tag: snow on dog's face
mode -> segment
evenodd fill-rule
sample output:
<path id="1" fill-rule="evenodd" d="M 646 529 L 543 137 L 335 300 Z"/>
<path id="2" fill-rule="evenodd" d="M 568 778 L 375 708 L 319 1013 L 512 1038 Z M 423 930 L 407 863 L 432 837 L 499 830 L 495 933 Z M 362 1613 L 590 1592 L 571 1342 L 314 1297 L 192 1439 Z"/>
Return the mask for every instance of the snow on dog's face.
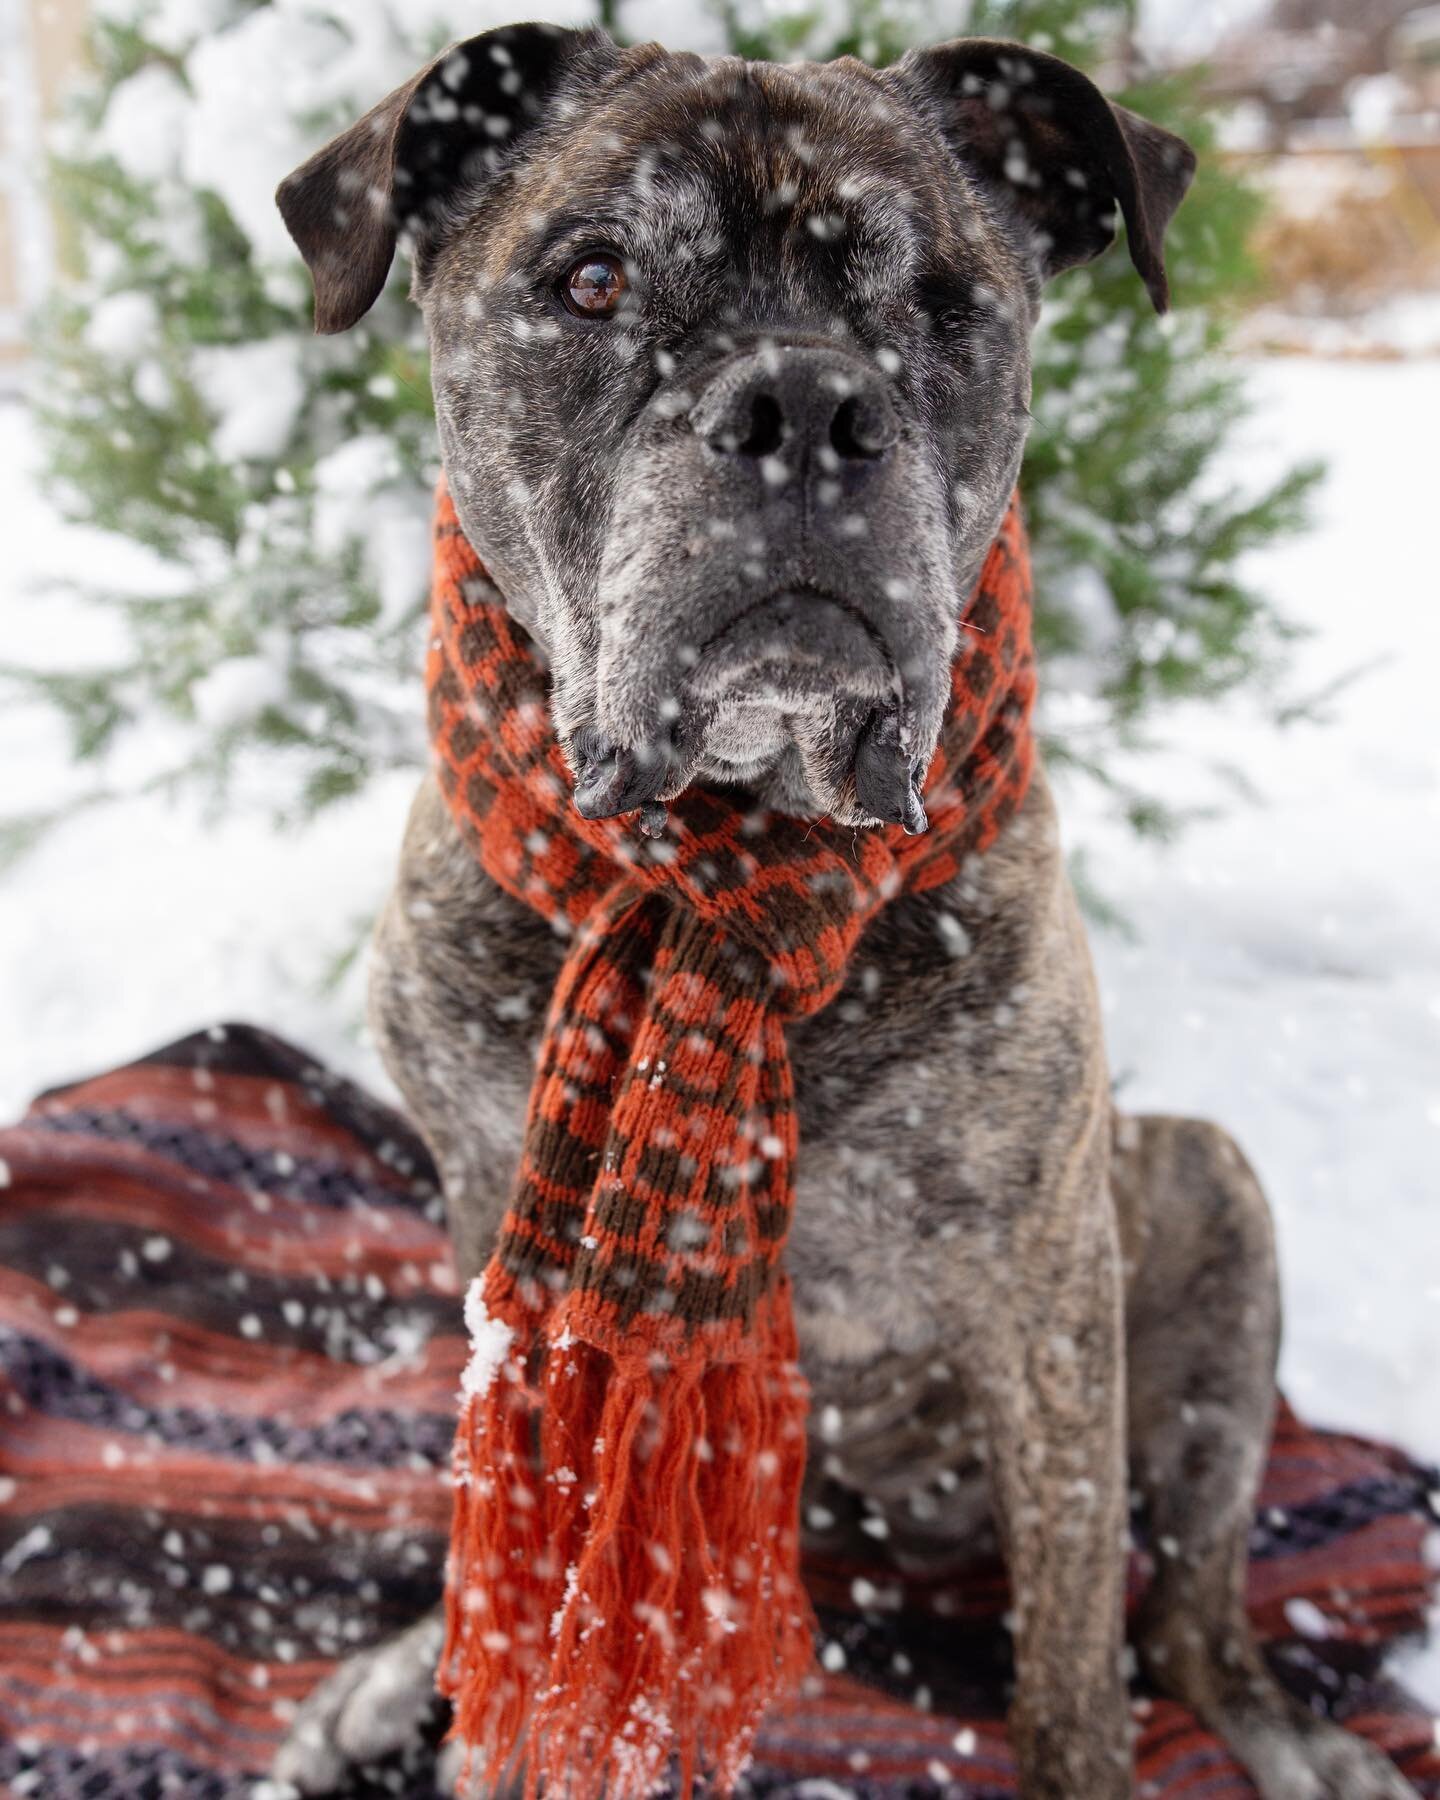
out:
<path id="1" fill-rule="evenodd" d="M 432 376 L 446 469 L 463 528 L 551 662 L 555 721 L 577 774 L 577 804 L 596 816 L 673 795 L 698 776 L 747 782 L 764 803 L 854 823 L 902 819 L 938 736 L 961 613 L 1017 477 L 1029 413 L 1029 338 L 1044 278 L 1100 252 L 1123 212 L 1131 255 L 1158 308 L 1166 302 L 1161 238 L 1194 168 L 1181 141 L 1109 103 L 1069 65 L 1018 46 L 969 39 L 912 55 L 881 74 L 853 60 L 786 67 L 614 46 L 603 34 L 525 25 L 482 35 L 446 54 L 286 180 L 278 200 L 316 280 L 318 329 L 343 330 L 377 297 L 401 231 L 408 237 L 432 348 Z"/>

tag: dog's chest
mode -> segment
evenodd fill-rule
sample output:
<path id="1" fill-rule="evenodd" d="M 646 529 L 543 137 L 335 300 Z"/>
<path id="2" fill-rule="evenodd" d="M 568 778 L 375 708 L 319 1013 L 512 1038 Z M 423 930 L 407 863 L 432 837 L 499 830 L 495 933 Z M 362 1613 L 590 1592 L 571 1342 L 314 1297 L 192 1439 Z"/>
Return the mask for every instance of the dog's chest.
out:
<path id="1" fill-rule="evenodd" d="M 812 1394 L 809 1420 L 810 1528 L 835 1514 L 856 1549 L 872 1557 L 880 1546 L 854 1533 L 883 1533 L 887 1552 L 920 1563 L 954 1555 L 957 1545 L 976 1546 L 992 1515 L 984 1464 L 984 1431 L 966 1372 L 966 1311 L 947 1255 L 945 1198 L 934 1169 L 928 1181 L 909 1145 L 861 1154 L 849 1138 L 821 1138 L 803 1151 L 787 1254 L 803 1368 Z"/>
<path id="2" fill-rule="evenodd" d="M 930 1493 L 921 1510 L 949 1510 L 956 1472 L 969 1461 L 971 1434 L 947 1246 L 959 1222 L 952 1217 L 938 1167 L 926 1169 L 919 1124 L 904 1123 L 926 1109 L 915 1093 L 935 1086 L 923 1049 L 929 1033 L 917 1032 L 918 1041 L 905 1060 L 910 1072 L 857 1068 L 836 1080 L 833 1060 L 826 1106 L 806 1104 L 806 1058 L 796 1071 L 801 1113 L 834 1114 L 835 1129 L 819 1124 L 802 1136 L 794 1209 L 786 1251 L 803 1366 L 812 1391 L 812 1466 L 823 1466 L 848 1489 L 909 1505 L 912 1495 Z M 897 1471 L 903 1471 L 904 1495 L 890 1491 Z"/>
<path id="3" fill-rule="evenodd" d="M 943 939 L 964 929 L 949 906 L 901 905 L 868 940 L 847 990 L 829 1011 L 790 1030 L 801 1144 L 785 1262 L 791 1279 L 802 1362 L 812 1393 L 812 1467 L 898 1512 L 924 1534 L 933 1521 L 947 1540 L 969 1535 L 987 1509 L 982 1484 L 973 1481 L 980 1432 L 967 1391 L 965 1346 L 984 1301 L 970 1275 L 974 1246 L 990 1234 L 1025 1155 L 1020 1112 L 1003 1098 L 1006 1030 L 1026 1028 L 1003 1015 L 1014 985 L 1002 957 L 993 966 L 974 935 L 968 972 L 945 953 Z"/>

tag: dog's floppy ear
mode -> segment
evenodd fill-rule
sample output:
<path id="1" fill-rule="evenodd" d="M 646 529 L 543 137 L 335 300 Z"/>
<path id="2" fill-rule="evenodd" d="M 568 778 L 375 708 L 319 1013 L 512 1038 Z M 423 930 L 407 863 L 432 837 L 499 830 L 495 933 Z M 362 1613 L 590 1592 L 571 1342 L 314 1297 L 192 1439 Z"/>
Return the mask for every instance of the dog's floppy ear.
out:
<path id="1" fill-rule="evenodd" d="M 573 30 L 545 24 L 520 24 L 492 30 L 449 49 L 290 174 L 277 188 L 276 203 L 313 277 L 316 331 L 342 332 L 364 315 L 383 289 L 402 230 L 419 246 L 444 215 L 447 203 L 460 190 L 472 197 L 513 162 L 522 136 L 542 117 L 564 79 L 583 58 L 601 61 L 616 54 L 611 40 L 599 29 Z"/>
<path id="2" fill-rule="evenodd" d="M 1029 229 L 1047 276 L 1094 258 L 1114 240 L 1116 206 L 1124 217 L 1130 255 L 1158 312 L 1165 312 L 1170 298 L 1163 256 L 1164 232 L 1195 174 L 1196 155 L 1182 139 L 1107 99 L 1082 72 L 1060 59 L 1015 43 L 984 39 L 964 39 L 908 54 L 893 70 L 893 80 L 933 118 L 960 161 L 1008 198 Z"/>

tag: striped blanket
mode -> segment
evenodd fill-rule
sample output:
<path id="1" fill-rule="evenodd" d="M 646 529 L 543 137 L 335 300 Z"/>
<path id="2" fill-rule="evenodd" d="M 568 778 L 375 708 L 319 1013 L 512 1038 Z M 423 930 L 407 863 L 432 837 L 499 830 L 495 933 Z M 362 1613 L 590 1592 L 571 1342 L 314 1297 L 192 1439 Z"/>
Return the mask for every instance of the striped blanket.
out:
<path id="1" fill-rule="evenodd" d="M 0 1133 L 0 1793 L 49 1800 L 229 1800 L 266 1794 L 263 1774 L 299 1700 L 336 1660 L 412 1621 L 438 1597 L 449 1519 L 447 1464 L 463 1350 L 440 1196 L 425 1151 L 401 1120 L 285 1043 L 247 1027 L 201 1033 L 133 1065 L 42 1097 L 19 1127 Z M 822 1622 L 826 1664 L 799 1703 L 769 1723 L 748 1785 L 753 1794 L 807 1800 L 998 1799 L 1016 1791 L 1002 1720 L 1007 1676 L 1003 1576 L 997 1567 L 968 1568 L 961 1581 L 903 1584 L 880 1568 L 834 1562 L 807 1570 Z M 1423 1626 L 1428 1477 L 1395 1450 L 1310 1429 L 1282 1414 L 1254 1530 L 1249 1599 L 1286 1683 L 1389 1750 L 1424 1795 L 1440 1796 L 1434 1725 L 1379 1670 L 1384 1645 Z M 1141 1794 L 1237 1800 L 1254 1792 L 1225 1751 L 1180 1708 L 1137 1694 Z M 434 1800 L 431 1752 L 367 1771 L 355 1793 Z"/>

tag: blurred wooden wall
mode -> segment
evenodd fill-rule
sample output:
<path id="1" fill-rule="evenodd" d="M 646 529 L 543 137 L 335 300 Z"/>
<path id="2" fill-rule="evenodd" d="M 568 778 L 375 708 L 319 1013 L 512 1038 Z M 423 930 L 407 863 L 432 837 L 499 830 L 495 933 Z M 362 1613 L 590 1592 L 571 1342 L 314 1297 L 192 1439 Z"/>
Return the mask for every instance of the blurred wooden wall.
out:
<path id="1" fill-rule="evenodd" d="M 1387 138 L 1364 141 L 1337 130 L 1328 141 L 1317 135 L 1280 153 L 1232 154 L 1227 158 L 1257 181 L 1268 204 L 1252 244 L 1267 282 L 1266 300 L 1301 311 L 1338 317 L 1355 316 L 1403 295 L 1435 292 L 1440 281 L 1440 132 L 1399 129 Z"/>
<path id="2" fill-rule="evenodd" d="M 55 112 L 66 83 L 82 59 L 87 0 L 0 0 L 0 362 L 15 363 L 23 353 L 28 320 L 42 304 L 54 270 L 57 232 L 45 189 L 45 126 Z"/>

